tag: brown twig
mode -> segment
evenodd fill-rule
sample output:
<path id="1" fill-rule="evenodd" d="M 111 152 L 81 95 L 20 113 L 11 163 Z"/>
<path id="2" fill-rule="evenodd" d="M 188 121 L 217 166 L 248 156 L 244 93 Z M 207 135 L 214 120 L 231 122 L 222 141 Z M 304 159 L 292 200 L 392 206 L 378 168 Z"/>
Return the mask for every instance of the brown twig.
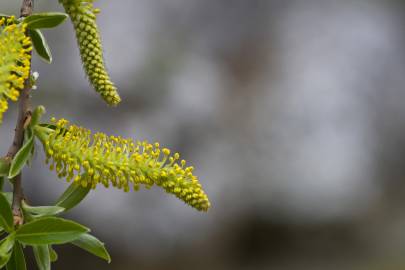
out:
<path id="1" fill-rule="evenodd" d="M 34 0 L 23 0 L 22 6 L 20 11 L 20 15 L 21 17 L 25 17 L 31 15 L 33 10 Z"/>
<path id="2" fill-rule="evenodd" d="M 8 151 L 7 156 L 8 158 L 12 159 L 21 148 L 23 144 L 24 138 L 24 130 L 31 117 L 30 91 L 32 87 L 30 82 L 30 78 L 27 78 L 24 84 L 24 88 L 21 92 L 21 95 L 18 106 L 18 116 L 15 131 L 13 142 Z M 12 180 L 13 184 L 13 196 L 12 207 L 14 218 L 14 224 L 19 224 L 20 226 L 23 222 L 23 217 L 21 209 L 21 203 L 24 198 L 24 195 L 22 185 L 22 177 L 21 173 Z M 23 0 L 20 17 L 25 17 L 31 15 L 33 10 L 33 4 L 34 0 Z"/>

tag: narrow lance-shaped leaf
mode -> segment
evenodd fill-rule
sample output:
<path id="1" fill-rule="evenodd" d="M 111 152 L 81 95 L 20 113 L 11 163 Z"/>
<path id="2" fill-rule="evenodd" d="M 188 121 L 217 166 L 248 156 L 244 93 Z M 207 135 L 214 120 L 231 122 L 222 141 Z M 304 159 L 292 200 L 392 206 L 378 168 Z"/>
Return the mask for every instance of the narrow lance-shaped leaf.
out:
<path id="1" fill-rule="evenodd" d="M 33 245 L 60 244 L 70 242 L 78 238 L 80 235 L 89 231 L 89 229 L 75 222 L 68 220 L 60 218 L 54 217 L 42 217 L 25 224 L 19 228 L 16 232 L 16 239 L 24 244 Z"/>
<path id="2" fill-rule="evenodd" d="M 8 252 L 10 253 L 7 253 L 3 255 L 0 254 L 0 268 L 4 267 L 8 262 L 11 256 L 12 252 Z"/>
<path id="3" fill-rule="evenodd" d="M 89 234 L 84 234 L 75 240 L 71 243 L 105 260 L 109 263 L 111 262 L 111 259 L 109 254 L 105 247 L 104 243 L 103 243 L 95 237 Z"/>
<path id="4" fill-rule="evenodd" d="M 9 235 L 4 239 L 0 241 L 0 268 L 4 267 L 10 259 L 15 241 L 15 234 L 13 233 Z"/>
<path id="5" fill-rule="evenodd" d="M 11 164 L 9 175 L 8 177 L 12 179 L 13 178 L 19 174 L 31 156 L 32 151 L 34 146 L 34 138 L 33 133 L 25 142 L 21 149 L 18 151 Z"/>
<path id="6" fill-rule="evenodd" d="M 13 197 L 13 193 L 11 192 L 1 192 L 1 193 L 7 200 L 7 201 L 11 207 Z"/>
<path id="7" fill-rule="evenodd" d="M 13 221 L 13 216 L 11 208 L 9 203 L 7 199 L 2 192 L 1 194 L 0 192 L 0 226 L 6 230 L 7 232 L 11 232 L 14 230 Z"/>
<path id="8" fill-rule="evenodd" d="M 0 256 L 5 255 L 3 254 L 9 253 L 12 249 L 14 245 L 15 241 L 15 234 L 16 233 L 12 232 L 5 238 L 0 241 Z"/>
<path id="9" fill-rule="evenodd" d="M 65 211 L 71 209 L 77 205 L 84 199 L 91 189 L 91 187 L 90 186 L 84 187 L 75 183 L 73 183 L 68 187 L 58 200 L 57 199 L 56 206 L 57 206 L 65 208 Z"/>
<path id="10" fill-rule="evenodd" d="M 5 177 L 4 176 L 0 176 L 0 191 L 4 191 L 3 190 L 5 179 Z"/>
<path id="11" fill-rule="evenodd" d="M 24 141 L 29 141 L 32 137 L 34 139 L 34 134 L 32 126 L 29 125 L 25 130 L 24 135 Z M 35 142 L 34 140 L 33 143 L 33 147 L 31 147 L 31 150 L 27 158 L 26 166 L 31 166 L 33 157 L 35 153 Z"/>
<path id="12" fill-rule="evenodd" d="M 4 176 L 8 176 L 10 167 L 10 159 L 6 158 L 0 158 L 0 177 Z"/>
<path id="13" fill-rule="evenodd" d="M 57 26 L 65 21 L 68 16 L 68 15 L 64 13 L 54 12 L 49 12 L 45 13 L 38 13 L 28 16 L 24 19 L 24 23 L 26 23 L 27 24 L 29 29 L 50 28 L 56 27 Z"/>
<path id="14" fill-rule="evenodd" d="M 36 107 L 33 112 L 32 115 L 30 123 L 30 126 L 33 127 L 37 125 L 41 119 L 43 115 L 44 113 L 45 115 L 46 110 L 44 106 L 40 105 L 41 106 Z"/>
<path id="15" fill-rule="evenodd" d="M 33 128 L 32 130 L 31 126 L 29 126 L 25 129 L 24 134 L 24 142 L 27 142 L 34 136 L 33 132 Z"/>
<path id="16" fill-rule="evenodd" d="M 26 211 L 30 213 L 30 214 L 35 216 L 36 218 L 44 216 L 53 216 L 61 213 L 65 210 L 63 207 L 53 206 L 35 206 L 35 207 L 27 205 L 24 201 L 22 206 L 25 212 Z"/>
<path id="17" fill-rule="evenodd" d="M 51 268 L 51 264 L 50 255 L 48 247 L 48 245 L 38 245 L 33 247 L 34 254 L 39 270 L 50 270 Z"/>
<path id="18" fill-rule="evenodd" d="M 21 246 L 17 241 L 14 246 L 12 254 L 6 266 L 6 269 L 9 270 L 26 270 L 26 264 L 24 255 L 23 250 Z"/>
<path id="19" fill-rule="evenodd" d="M 35 50 L 40 57 L 48 63 L 52 63 L 52 56 L 51 51 L 47 42 L 44 36 L 40 30 L 38 29 L 33 29 L 29 31 L 29 34 L 32 40 L 33 45 Z"/>

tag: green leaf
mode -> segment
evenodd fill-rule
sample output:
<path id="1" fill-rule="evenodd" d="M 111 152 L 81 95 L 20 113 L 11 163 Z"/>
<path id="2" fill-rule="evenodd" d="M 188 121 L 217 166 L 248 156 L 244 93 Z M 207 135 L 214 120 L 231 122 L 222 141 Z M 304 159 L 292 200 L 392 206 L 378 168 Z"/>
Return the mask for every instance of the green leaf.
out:
<path id="1" fill-rule="evenodd" d="M 7 158 L 0 158 L 0 176 L 8 176 L 10 167 L 10 160 Z"/>
<path id="2" fill-rule="evenodd" d="M 4 196 L 6 199 L 10 208 L 11 208 L 12 200 L 12 192 L 0 192 L 0 194 Z M 0 235 L 5 231 L 4 229 L 1 225 L 0 223 Z"/>
<path id="3" fill-rule="evenodd" d="M 58 206 L 62 207 L 66 209 L 65 211 L 66 211 L 74 207 L 82 201 L 90 191 L 91 187 L 89 186 L 85 188 L 75 183 L 72 183 L 65 191 L 60 197 L 57 201 L 55 205 Z"/>
<path id="4" fill-rule="evenodd" d="M 46 111 L 46 110 L 44 106 L 40 105 L 41 106 L 36 107 L 33 112 L 32 115 L 30 123 L 30 126 L 34 126 L 38 124 L 44 113 L 45 115 Z"/>
<path id="5" fill-rule="evenodd" d="M 32 126 L 28 126 L 25 131 L 24 134 L 24 141 L 29 141 L 33 136 L 34 138 L 34 132 Z M 31 166 L 31 162 L 34 155 L 35 150 L 34 143 L 33 141 L 33 147 L 32 147 L 27 159 L 27 163 L 26 164 L 27 166 Z"/>
<path id="6" fill-rule="evenodd" d="M 7 232 L 11 232 L 14 230 L 13 221 L 13 216 L 11 208 L 9 203 L 7 199 L 2 192 L 1 194 L 0 192 L 0 226 L 4 228 Z"/>
<path id="7" fill-rule="evenodd" d="M 32 133 L 31 134 L 31 135 L 25 142 L 21 149 L 19 150 L 11 163 L 10 171 L 9 172 L 9 176 L 8 176 L 10 179 L 13 178 L 20 173 L 24 166 L 27 162 L 31 156 L 31 153 L 34 146 L 34 137 Z"/>
<path id="8" fill-rule="evenodd" d="M 44 216 L 53 216 L 63 212 L 65 210 L 63 207 L 55 206 L 37 206 L 35 207 L 27 205 L 24 201 L 22 205 L 22 206 L 24 210 L 35 216 L 36 218 Z"/>
<path id="9" fill-rule="evenodd" d="M 45 123 L 41 123 L 37 126 L 48 128 L 52 130 L 56 130 L 57 126 L 55 124 Z"/>
<path id="10" fill-rule="evenodd" d="M 21 246 L 18 242 L 16 242 L 13 249 L 13 252 L 10 259 L 7 264 L 6 267 L 7 270 L 26 270 L 26 264 L 24 255 L 23 250 Z"/>
<path id="11" fill-rule="evenodd" d="M 0 268 L 4 267 L 8 262 L 12 254 L 10 251 L 9 253 L 8 253 L 4 255 L 0 255 Z"/>
<path id="12" fill-rule="evenodd" d="M 63 22 L 65 21 L 68 16 L 68 15 L 64 13 L 54 12 L 48 12 L 46 13 L 37 13 L 29 16 L 24 19 L 24 22 L 27 23 L 27 27 L 30 29 L 47 28 L 52 28 L 57 26 Z"/>
<path id="13" fill-rule="evenodd" d="M 50 270 L 51 268 L 51 264 L 50 255 L 48 247 L 48 245 L 37 245 L 33 247 L 34 254 L 37 264 L 39 270 Z"/>
<path id="14" fill-rule="evenodd" d="M 15 234 L 13 233 L 11 234 L 0 242 L 0 268 L 4 267 L 6 265 L 9 260 L 11 256 L 13 247 L 15 242 Z"/>
<path id="15" fill-rule="evenodd" d="M 56 252 L 53 248 L 52 245 L 48 245 L 50 257 L 51 262 L 56 262 L 58 258 L 58 254 Z"/>
<path id="16" fill-rule="evenodd" d="M 8 204 L 9 202 L 10 208 L 12 203 L 13 194 L 12 192 L 0 192 L 7 200 Z"/>
<path id="17" fill-rule="evenodd" d="M 4 255 L 0 255 L 0 268 L 4 267 L 8 262 L 12 254 L 10 251 L 9 253 L 8 253 Z"/>
<path id="18" fill-rule="evenodd" d="M 68 220 L 60 218 L 54 217 L 42 217 L 25 224 L 19 228 L 16 232 L 16 239 L 24 244 L 33 245 L 57 244 L 61 244 L 65 243 L 70 242 L 78 238 L 80 235 L 89 231 L 89 229 L 75 222 Z"/>
<path id="19" fill-rule="evenodd" d="M 87 234 L 83 234 L 71 243 L 105 260 L 109 263 L 111 262 L 111 258 L 108 252 L 105 247 L 104 243 L 99 240 L 95 237 L 91 235 L 86 233 Z"/>
<path id="20" fill-rule="evenodd" d="M 24 142 L 27 142 L 32 136 L 33 138 L 33 130 L 29 125 L 29 127 L 25 129 L 24 134 Z"/>
<path id="21" fill-rule="evenodd" d="M 2 256 L 7 253 L 9 253 L 12 249 L 14 245 L 15 241 L 15 234 L 14 232 L 10 234 L 5 238 L 0 241 L 0 256 Z"/>
<path id="22" fill-rule="evenodd" d="M 4 176 L 0 176 L 0 191 L 4 190 L 3 189 L 5 180 Z"/>
<path id="23" fill-rule="evenodd" d="M 35 50 L 40 57 L 48 63 L 52 63 L 52 56 L 51 51 L 47 42 L 44 36 L 40 30 L 38 29 L 33 29 L 29 31 L 29 34 L 32 40 L 33 45 L 35 49 Z"/>

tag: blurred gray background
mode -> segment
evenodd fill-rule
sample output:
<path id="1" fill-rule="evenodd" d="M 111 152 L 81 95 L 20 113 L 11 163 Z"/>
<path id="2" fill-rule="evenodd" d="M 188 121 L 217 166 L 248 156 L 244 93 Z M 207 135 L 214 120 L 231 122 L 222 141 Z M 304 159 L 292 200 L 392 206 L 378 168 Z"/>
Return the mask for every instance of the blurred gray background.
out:
<path id="1" fill-rule="evenodd" d="M 110 265 L 76 248 L 66 245 L 56 247 L 60 254 L 55 269 L 243 269 L 385 269 L 405 269 L 405 92 L 403 88 L 405 84 L 405 1 L 350 0 L 342 1 L 202 0 L 100 0 L 96 4 L 102 11 L 98 18 L 104 44 L 105 58 L 112 77 L 119 89 L 124 102 L 117 108 L 108 108 L 88 84 L 83 73 L 71 23 L 44 32 L 52 49 L 54 62 L 49 66 L 34 56 L 34 69 L 40 73 L 38 88 L 33 95 L 33 103 L 46 105 L 48 116 L 63 117 L 96 131 L 159 142 L 180 153 L 193 165 L 214 206 L 207 214 L 197 212 L 158 188 L 128 193 L 100 187 L 67 216 L 91 227 L 94 234 L 106 242 L 113 258 Z M 38 150 L 33 166 L 24 172 L 24 187 L 28 200 L 35 205 L 51 204 L 68 185 L 43 166 L 44 155 Z M 5 122 L 0 128 L 0 153 L 5 153 L 12 139 L 16 110 L 14 105 L 5 116 Z M 0 12 L 18 14 L 21 0 L 0 0 Z M 36 0 L 36 11 L 62 11 L 56 0 Z"/>

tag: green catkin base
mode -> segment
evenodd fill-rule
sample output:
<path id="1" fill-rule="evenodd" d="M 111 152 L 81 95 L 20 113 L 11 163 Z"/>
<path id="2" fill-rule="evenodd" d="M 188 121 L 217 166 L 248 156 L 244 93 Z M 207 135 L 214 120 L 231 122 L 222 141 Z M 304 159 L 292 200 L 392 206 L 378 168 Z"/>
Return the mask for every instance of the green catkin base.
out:
<path id="1" fill-rule="evenodd" d="M 90 82 L 95 89 L 109 105 L 117 105 L 121 100 L 118 94 L 115 86 L 111 81 L 105 66 L 104 62 L 100 35 L 98 29 L 96 22 L 96 15 L 97 11 L 93 7 L 93 0 L 60 0 L 65 9 L 66 12 L 70 17 L 74 27 L 84 69 Z"/>

